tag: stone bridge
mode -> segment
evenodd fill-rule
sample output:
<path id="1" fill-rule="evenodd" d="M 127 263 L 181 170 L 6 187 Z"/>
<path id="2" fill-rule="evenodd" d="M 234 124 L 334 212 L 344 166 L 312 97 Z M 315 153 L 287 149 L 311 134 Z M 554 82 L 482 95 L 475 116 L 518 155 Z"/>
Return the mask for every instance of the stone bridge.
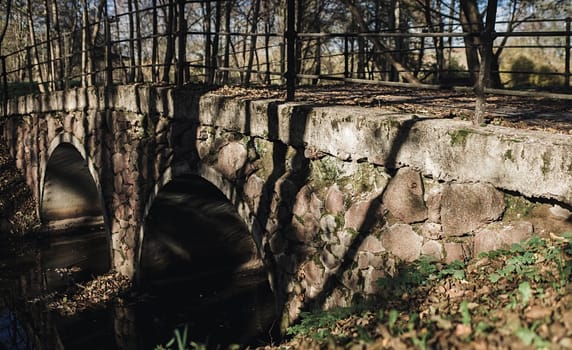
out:
<path id="1" fill-rule="evenodd" d="M 380 108 L 325 106 L 219 95 L 213 92 L 131 85 L 108 88 L 83 88 L 11 99 L 3 112 L 3 137 L 38 202 L 38 212 L 45 226 L 58 226 L 102 220 L 108 235 L 112 268 L 134 278 L 143 274 L 146 249 L 154 239 L 173 254 L 184 258 L 195 241 L 208 242 L 210 253 L 245 251 L 246 258 L 237 258 L 234 262 L 237 266 L 261 257 L 273 288 L 284 309 L 284 325 L 293 320 L 304 305 L 315 304 L 325 307 L 349 305 L 354 297 L 375 294 L 377 279 L 392 273 L 398 264 L 428 254 L 447 261 L 469 257 L 481 251 L 498 247 L 547 229 L 517 210 L 522 207 L 537 208 L 539 202 L 550 202 L 548 214 L 569 218 L 565 207 L 572 206 L 572 141 L 569 136 L 491 126 L 474 128 L 467 122 L 398 113 Z M 237 233 L 215 239 L 186 225 L 186 212 L 180 209 L 201 201 L 202 196 L 211 196 L 230 205 L 232 216 L 211 208 L 206 224 L 244 227 L 248 235 Z M 162 225 L 172 225 L 180 232 L 158 241 Z M 187 235 L 201 235 L 202 239 L 186 240 Z M 153 209 L 160 202 L 164 210 Z"/>

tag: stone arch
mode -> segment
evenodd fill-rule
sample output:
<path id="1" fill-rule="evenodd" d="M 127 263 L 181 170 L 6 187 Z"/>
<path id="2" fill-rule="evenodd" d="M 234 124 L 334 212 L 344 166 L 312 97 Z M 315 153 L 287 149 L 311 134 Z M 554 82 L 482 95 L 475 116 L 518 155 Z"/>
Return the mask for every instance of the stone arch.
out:
<path id="1" fill-rule="evenodd" d="M 52 222 L 59 222 L 56 226 L 60 227 L 75 223 L 101 223 L 107 221 L 107 214 L 103 201 L 101 183 L 93 161 L 88 155 L 81 141 L 70 133 L 61 133 L 52 140 L 47 150 L 47 156 L 40 166 L 40 178 L 39 205 L 38 211 L 43 224 L 48 224 Z"/>
<path id="2" fill-rule="evenodd" d="M 231 242 L 226 246 L 217 244 L 221 243 L 218 238 L 205 236 L 201 241 L 212 242 L 213 249 L 222 250 L 211 254 L 215 256 L 224 254 L 229 264 L 237 264 L 237 268 L 256 269 L 263 269 L 262 262 L 259 258 L 258 246 L 250 233 L 251 224 L 248 218 L 240 214 L 238 208 L 242 206 L 238 199 L 236 187 L 213 168 L 205 165 L 201 166 L 197 169 L 191 170 L 184 166 L 173 165 L 166 170 L 157 181 L 149 196 L 144 208 L 143 219 L 139 232 L 135 276 L 139 285 L 144 284 L 151 274 L 149 270 L 150 259 L 149 255 L 152 249 L 171 249 L 171 255 L 175 255 L 179 265 L 194 264 L 194 255 L 198 252 L 186 250 L 193 240 L 172 233 L 177 229 L 183 230 L 188 229 L 178 223 L 180 227 L 163 227 L 159 229 L 157 224 L 162 218 L 156 219 L 157 216 L 165 215 L 169 216 L 165 225 L 171 225 L 178 221 L 175 214 L 171 215 L 173 210 L 178 210 L 182 213 L 179 217 L 187 215 L 193 223 L 199 227 L 207 221 L 214 226 L 213 231 Z M 192 218 L 198 209 L 206 211 L 207 215 L 215 216 L 212 220 L 201 218 Z M 217 226 L 218 221 L 224 224 L 225 220 L 237 230 L 224 230 Z M 155 207 L 169 205 L 168 201 L 173 201 L 173 206 L 167 210 L 161 211 Z M 191 209 L 187 212 L 180 208 L 189 207 L 194 205 L 204 205 L 200 208 Z M 199 204 L 190 203 L 198 199 Z M 192 192 L 199 189 L 199 194 Z M 244 250 L 240 254 L 236 250 Z"/>

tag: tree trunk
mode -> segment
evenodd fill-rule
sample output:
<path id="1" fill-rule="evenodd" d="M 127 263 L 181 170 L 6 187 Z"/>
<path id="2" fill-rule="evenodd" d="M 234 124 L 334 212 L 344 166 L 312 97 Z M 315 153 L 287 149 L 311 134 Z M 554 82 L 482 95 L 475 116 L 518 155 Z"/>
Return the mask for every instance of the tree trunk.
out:
<path id="1" fill-rule="evenodd" d="M 225 30 L 227 33 L 225 41 L 224 51 L 223 58 L 223 65 L 225 68 L 229 68 L 230 60 L 229 61 L 230 56 L 230 52 L 231 36 L 230 37 L 231 29 L 231 19 L 232 5 L 232 1 L 227 0 L 225 8 Z M 227 85 L 229 78 L 229 70 L 224 70 L 222 74 L 222 83 Z"/>
<path id="2" fill-rule="evenodd" d="M 485 87 L 489 86 L 489 80 L 491 76 L 491 66 L 494 56 L 492 51 L 494 38 L 493 34 L 496 21 L 497 4 L 497 0 L 488 0 L 486 24 L 482 35 L 480 39 L 481 43 L 480 51 L 481 55 L 481 61 L 479 73 L 479 79 L 475 85 L 475 89 L 477 96 L 475 115 L 473 120 L 473 124 L 480 125 L 484 122 L 485 108 Z"/>
<path id="3" fill-rule="evenodd" d="M 320 77 L 321 73 L 321 42 L 320 38 L 316 38 L 316 46 L 314 52 L 314 74 Z M 315 4 L 314 31 L 318 34 L 321 30 L 321 19 L 322 11 L 321 0 L 315 0 Z M 313 86 L 319 84 L 319 79 L 317 78 L 312 81 Z"/>
<path id="4" fill-rule="evenodd" d="M 45 90 L 44 81 L 41 66 L 40 68 L 39 61 L 37 43 L 34 23 L 31 9 L 32 7 L 31 0 L 27 0 L 27 6 L 29 10 L 27 18 L 28 26 L 28 32 L 30 37 L 30 41 L 34 52 L 30 54 L 33 67 L 31 72 L 32 78 L 38 85 L 39 91 L 43 93 L 47 90 Z"/>
<path id="5" fill-rule="evenodd" d="M 467 63 L 472 84 L 475 84 L 478 80 L 478 75 L 480 63 L 478 52 L 478 48 L 480 44 L 479 36 L 483 29 L 481 17 L 478 10 L 477 5 L 475 0 L 460 0 L 461 12 L 461 24 L 464 32 L 472 35 L 464 37 Z"/>
<path id="6" fill-rule="evenodd" d="M 208 81 L 209 84 L 213 84 L 215 81 L 215 76 L 218 65 L 218 57 L 219 43 L 220 37 L 219 35 L 221 26 L 222 10 L 222 4 L 221 0 L 216 0 L 215 7 L 215 32 L 212 44 L 212 50 L 210 66 L 210 73 Z"/>
<path id="7" fill-rule="evenodd" d="M 205 52 L 204 61 L 204 81 L 207 83 L 211 83 L 212 70 L 211 66 L 212 60 L 211 61 L 212 50 L 211 27 L 212 13 L 212 9 L 210 1 L 203 2 L 203 11 L 204 15 L 203 20 L 203 29 L 205 33 L 205 41 L 204 54 Z"/>
<path id="8" fill-rule="evenodd" d="M 498 72 L 498 59 L 493 53 L 492 44 L 489 48 L 480 36 L 484 31 L 483 21 L 478 9 L 476 0 L 461 0 L 460 2 L 464 18 L 462 24 L 464 32 L 473 34 L 469 37 L 465 37 L 467 58 L 469 69 L 473 83 L 477 82 L 479 78 L 479 72 L 482 59 L 487 56 L 491 58 L 490 67 L 497 67 L 494 71 L 488 71 L 486 79 L 487 83 L 486 87 L 492 87 L 496 88 L 500 87 L 500 76 Z M 496 7 L 496 1 L 490 1 L 487 7 L 492 6 Z"/>
<path id="9" fill-rule="evenodd" d="M 152 33 L 153 37 L 152 41 L 151 74 L 151 79 L 153 83 L 157 82 L 158 78 L 158 69 L 157 65 L 158 61 L 158 26 L 157 15 L 158 17 L 157 8 L 157 0 L 152 0 L 153 11 L 152 18 Z"/>
<path id="10" fill-rule="evenodd" d="M 166 26 L 166 31 L 167 45 L 165 53 L 164 65 L 163 76 L 162 81 L 166 83 L 170 83 L 170 72 L 172 61 L 174 54 L 175 45 L 174 28 L 175 24 L 174 19 L 174 0 L 168 0 L 168 12 Z"/>
<path id="11" fill-rule="evenodd" d="M 135 78 L 137 82 L 142 82 L 143 80 L 142 63 L 143 65 L 142 58 L 142 41 L 141 28 L 139 8 L 139 0 L 134 0 L 135 20 L 136 44 L 137 63 L 136 74 Z M 106 0 L 102 0 L 102 2 L 104 1 Z"/>
<path id="12" fill-rule="evenodd" d="M 260 0 L 254 0 L 253 7 L 253 13 L 251 27 L 251 34 L 248 60 L 245 78 L 245 84 L 250 84 L 252 67 L 254 58 L 254 54 L 257 46 L 257 34 L 256 36 L 258 24 L 260 12 Z"/>
<path id="13" fill-rule="evenodd" d="M 64 36 L 61 30 L 59 17 L 59 13 L 57 5 L 57 1 L 51 1 L 51 15 L 53 19 L 54 29 L 57 37 L 52 48 L 52 51 L 57 60 L 55 60 L 54 73 L 57 77 L 56 80 L 56 84 L 55 89 L 61 89 L 68 84 L 65 83 L 66 77 L 65 72 L 64 55 L 68 55 L 63 49 L 64 43 L 63 44 Z"/>
<path id="14" fill-rule="evenodd" d="M 4 25 L 0 31 L 0 58 L 2 58 L 2 62 L 0 62 L 2 71 L 2 79 L 3 91 L 2 100 L 7 104 L 8 94 L 7 84 L 6 67 L 6 63 L 3 57 L 2 52 L 2 45 L 8 26 L 10 19 L 11 12 L 12 0 L 7 0 L 6 7 L 6 18 L 4 22 Z M 4 110 L 6 111 L 6 106 L 4 106 Z"/>
<path id="15" fill-rule="evenodd" d="M 399 72 L 404 80 L 410 83 L 416 84 L 420 83 L 418 79 L 395 58 L 393 56 L 389 51 L 387 47 L 377 38 L 372 38 L 372 42 L 374 46 L 375 51 L 381 52 L 383 56 L 391 65 L 395 70 Z M 344 3 L 349 7 L 354 19 L 356 20 L 359 27 L 362 32 L 369 32 L 369 29 L 363 17 L 363 11 L 354 3 L 349 0 L 344 0 Z M 380 70 L 383 70 L 377 59 L 375 62 Z"/>
<path id="16" fill-rule="evenodd" d="M 134 43 L 135 37 L 135 25 L 133 15 L 133 7 L 132 0 L 127 0 L 128 9 L 129 31 L 129 42 L 128 40 L 129 51 L 130 65 L 129 69 L 128 82 L 130 83 L 134 82 L 135 78 L 135 73 L 136 73 L 135 69 L 136 65 L 135 56 L 135 47 Z"/>

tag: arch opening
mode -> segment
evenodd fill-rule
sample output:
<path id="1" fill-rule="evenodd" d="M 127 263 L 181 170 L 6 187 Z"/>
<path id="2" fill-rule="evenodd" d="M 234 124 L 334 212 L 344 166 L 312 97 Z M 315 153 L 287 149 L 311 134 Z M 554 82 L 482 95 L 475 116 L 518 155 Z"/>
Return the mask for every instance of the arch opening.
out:
<path id="1" fill-rule="evenodd" d="M 186 323 L 190 327 L 189 332 L 199 339 L 215 339 L 222 344 L 259 342 L 271 333 L 270 329 L 276 315 L 276 307 L 263 264 L 257 253 L 257 247 L 246 225 L 232 204 L 218 188 L 198 175 L 188 175 L 173 179 L 158 193 L 145 220 L 139 271 L 140 288 L 152 295 L 152 301 L 141 307 L 141 313 L 157 315 L 153 310 L 160 310 L 163 315 L 170 315 L 162 320 L 163 329 L 159 329 L 155 321 L 152 329 L 143 329 L 144 334 L 155 334 L 160 340 L 160 333 L 172 334 L 172 327 L 177 324 Z"/>
<path id="2" fill-rule="evenodd" d="M 87 162 L 73 145 L 68 143 L 61 143 L 53 152 L 48 160 L 44 176 L 40 215 L 43 225 L 49 228 L 65 228 L 73 225 L 102 224 L 104 219 L 101 196 L 94 180 L 89 170 Z"/>

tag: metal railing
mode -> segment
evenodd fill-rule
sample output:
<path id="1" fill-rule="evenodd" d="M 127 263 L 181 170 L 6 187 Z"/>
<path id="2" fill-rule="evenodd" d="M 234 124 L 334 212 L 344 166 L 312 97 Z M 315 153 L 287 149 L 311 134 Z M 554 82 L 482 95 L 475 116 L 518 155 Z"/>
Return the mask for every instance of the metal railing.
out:
<path id="1" fill-rule="evenodd" d="M 134 83 L 171 84 L 180 87 L 190 83 L 216 84 L 277 85 L 286 87 L 288 100 L 294 99 L 296 88 L 301 85 L 324 84 L 339 82 L 377 84 L 391 86 L 406 86 L 436 89 L 444 87 L 470 91 L 476 82 L 462 65 L 453 63 L 463 58 L 460 51 L 466 49 L 465 38 L 482 36 L 483 33 L 445 32 L 445 24 L 440 24 L 431 28 L 408 28 L 399 32 L 296 32 L 294 0 L 288 0 L 283 30 L 277 31 L 266 26 L 260 30 L 231 31 L 228 24 L 223 28 L 223 18 L 210 16 L 191 16 L 191 8 L 206 1 L 188 0 L 169 0 L 163 4 L 127 12 L 110 14 L 106 5 L 102 20 L 87 22 L 72 32 L 50 35 L 47 39 L 0 56 L 0 73 L 4 100 L 16 94 L 16 86 L 23 83 L 32 92 L 58 90 L 79 86 L 127 84 Z M 570 92 L 571 18 L 541 21 L 562 27 L 549 31 L 527 31 L 493 32 L 490 39 L 496 47 L 503 38 L 537 38 L 537 44 L 512 42 L 500 43 L 506 52 L 513 50 L 551 50 L 562 56 L 557 70 L 547 66 L 535 70 L 524 57 L 521 67 L 513 65 L 512 69 L 493 68 L 493 73 L 502 76 L 504 81 L 512 80 L 512 86 L 522 85 L 535 91 L 528 91 L 498 88 L 484 90 L 488 93 L 543 96 L 566 99 L 572 99 Z M 224 6 L 228 0 L 206 0 L 218 6 Z M 86 42 L 86 35 L 96 28 L 98 35 Z M 398 60 L 402 69 L 397 69 L 389 63 L 390 59 Z M 406 82 L 402 75 L 409 73 L 414 79 Z M 560 39 L 538 43 L 539 38 Z M 542 84 L 529 84 L 532 78 L 538 80 Z M 159 12 L 166 14 L 160 18 Z"/>

